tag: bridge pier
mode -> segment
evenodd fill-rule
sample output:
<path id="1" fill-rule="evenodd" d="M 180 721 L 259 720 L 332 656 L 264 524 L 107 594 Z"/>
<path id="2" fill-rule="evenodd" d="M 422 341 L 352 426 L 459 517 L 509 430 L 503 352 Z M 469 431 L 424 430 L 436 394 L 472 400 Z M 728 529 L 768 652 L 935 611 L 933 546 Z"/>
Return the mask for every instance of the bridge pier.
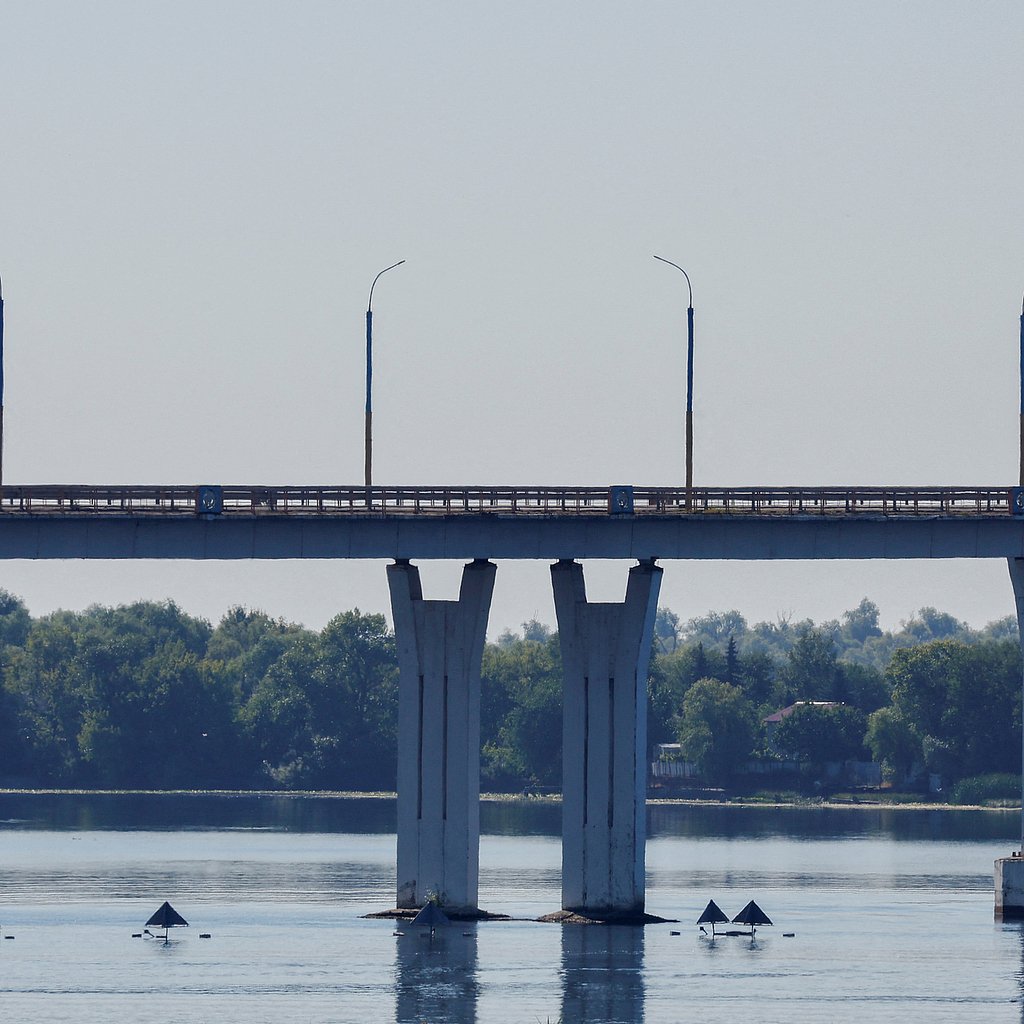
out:
<path id="1" fill-rule="evenodd" d="M 593 603 L 587 602 L 582 564 L 564 559 L 550 567 L 564 673 L 563 763 L 562 908 L 593 916 L 642 916 L 645 905 L 646 761 L 646 680 L 662 570 L 649 560 L 630 569 L 624 603 Z"/>
<path id="2" fill-rule="evenodd" d="M 401 559 L 387 568 L 399 663 L 397 815 L 397 907 L 420 907 L 433 897 L 450 910 L 469 912 L 477 910 L 479 859 L 480 680 L 481 664 L 496 565 L 478 559 L 464 568 L 458 601 L 423 600 L 418 568 Z"/>
<path id="3" fill-rule="evenodd" d="M 1024 919 L 1024 793 L 1022 793 L 1022 838 L 1021 849 L 1008 857 L 998 859 L 995 863 L 995 914 L 997 918 L 1011 920 Z M 1021 641 L 1022 667 L 1022 686 L 1024 686 L 1024 559 L 1010 557 L 1007 561 L 1015 598 L 1016 612 Z"/>

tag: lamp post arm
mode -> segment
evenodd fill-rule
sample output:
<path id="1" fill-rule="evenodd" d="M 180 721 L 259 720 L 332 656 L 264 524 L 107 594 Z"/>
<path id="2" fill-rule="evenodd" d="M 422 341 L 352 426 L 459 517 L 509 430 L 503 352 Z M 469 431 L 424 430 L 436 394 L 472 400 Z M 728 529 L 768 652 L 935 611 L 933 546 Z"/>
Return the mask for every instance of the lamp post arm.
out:
<path id="1" fill-rule="evenodd" d="M 688 288 L 688 307 L 692 308 L 692 289 L 687 272 L 680 266 L 672 261 L 671 261 L 654 253 L 654 258 L 660 261 L 668 264 L 674 267 L 681 272 L 686 280 Z"/>
<path id="2" fill-rule="evenodd" d="M 372 308 L 372 297 L 375 286 L 380 277 L 385 273 L 405 263 L 407 261 L 403 259 L 385 268 L 378 273 L 373 280 L 369 293 L 367 312 L 370 313 Z"/>
<path id="3" fill-rule="evenodd" d="M 687 326 L 687 378 L 685 420 L 685 484 L 687 492 L 687 507 L 689 508 L 692 485 L 693 428 L 693 368 L 694 346 L 694 312 L 692 298 L 692 286 L 687 272 L 680 266 L 672 261 L 654 253 L 654 258 L 673 267 L 681 272 L 686 280 L 688 291 Z M 1024 416 L 1024 407 L 1021 414 Z"/>

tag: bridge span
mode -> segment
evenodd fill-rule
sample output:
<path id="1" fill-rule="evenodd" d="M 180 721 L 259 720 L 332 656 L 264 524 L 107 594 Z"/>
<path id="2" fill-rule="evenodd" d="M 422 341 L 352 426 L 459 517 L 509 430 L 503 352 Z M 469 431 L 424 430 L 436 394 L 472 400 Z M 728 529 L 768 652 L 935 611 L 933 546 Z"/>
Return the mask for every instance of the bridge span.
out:
<path id="1" fill-rule="evenodd" d="M 411 909 L 437 894 L 450 910 L 477 911 L 479 835 L 480 673 L 497 559 L 549 559 L 563 663 L 563 908 L 601 919 L 639 919 L 643 916 L 646 774 L 646 681 L 663 561 L 695 559 L 850 559 L 1001 558 L 1008 562 L 1020 623 L 1024 623 L 1024 489 L 1017 487 L 652 488 L 644 487 L 409 487 L 131 486 L 5 485 L 0 492 L 0 559 L 386 559 L 399 662 L 397 906 Z M 633 559 L 622 602 L 589 602 L 580 559 Z M 419 569 L 411 560 L 466 559 L 458 600 L 423 600 Z M 1024 855 L 996 862 L 996 913 L 1024 918 Z"/>
<path id="2" fill-rule="evenodd" d="M 92 486 L 5 486 L 0 495 L 0 558 L 319 559 L 355 558 L 448 559 L 756 559 L 975 558 L 1024 557 L 1024 501 L 1020 487 L 655 488 L 641 487 L 446 487 Z"/>

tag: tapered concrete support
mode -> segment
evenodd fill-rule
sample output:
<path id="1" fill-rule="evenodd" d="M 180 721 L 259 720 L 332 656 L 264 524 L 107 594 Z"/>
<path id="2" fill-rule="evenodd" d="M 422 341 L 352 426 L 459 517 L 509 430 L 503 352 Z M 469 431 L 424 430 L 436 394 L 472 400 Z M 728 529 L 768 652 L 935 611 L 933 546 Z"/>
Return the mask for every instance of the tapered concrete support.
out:
<path id="1" fill-rule="evenodd" d="M 1024 838 L 1024 793 L 1022 793 L 1022 848 L 1010 857 L 997 860 L 995 864 L 995 913 L 997 917 L 1008 919 L 1024 919 Z M 1020 634 L 1022 659 L 1022 686 L 1024 686 L 1024 559 L 1010 558 L 1007 563 L 1014 592 L 1017 620 Z"/>
<path id="2" fill-rule="evenodd" d="M 418 568 L 401 561 L 387 568 L 399 661 L 398 780 L 397 821 L 397 907 L 419 907 L 436 895 L 443 906 L 456 911 L 476 911 L 478 895 L 479 829 L 480 670 L 496 566 L 488 561 L 475 561 L 464 568 L 459 601 L 423 601 Z"/>
<path id="3" fill-rule="evenodd" d="M 645 908 L 646 680 L 662 570 L 649 561 L 630 569 L 624 603 L 588 603 L 581 564 L 560 560 L 551 570 L 564 673 L 563 765 L 562 909 L 601 915 L 641 915 Z"/>

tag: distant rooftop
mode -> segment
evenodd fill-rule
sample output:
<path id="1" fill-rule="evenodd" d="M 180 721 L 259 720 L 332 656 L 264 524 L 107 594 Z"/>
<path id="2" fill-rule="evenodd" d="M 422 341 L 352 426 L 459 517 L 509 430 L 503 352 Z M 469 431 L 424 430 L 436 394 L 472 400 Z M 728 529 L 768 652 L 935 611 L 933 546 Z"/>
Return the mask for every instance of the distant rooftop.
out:
<path id="1" fill-rule="evenodd" d="M 812 707 L 829 708 L 841 706 L 840 703 L 832 701 L 798 701 L 790 705 L 773 713 L 762 720 L 764 724 L 777 724 L 794 713 L 797 710 L 802 707 Z"/>

